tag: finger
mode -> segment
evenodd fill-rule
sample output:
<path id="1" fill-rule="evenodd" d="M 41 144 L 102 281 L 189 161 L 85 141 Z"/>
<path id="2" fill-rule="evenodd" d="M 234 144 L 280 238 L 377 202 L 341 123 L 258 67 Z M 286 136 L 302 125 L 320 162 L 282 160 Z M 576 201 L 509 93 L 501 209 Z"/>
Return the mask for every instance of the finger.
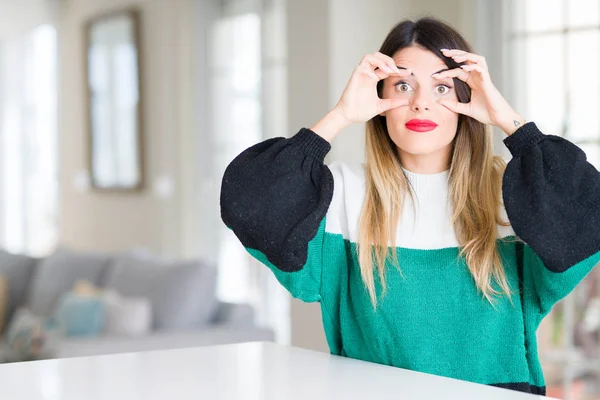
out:
<path id="1" fill-rule="evenodd" d="M 476 71 L 483 72 L 484 70 L 482 66 L 475 64 L 472 64 L 468 65 L 464 65 L 460 66 L 460 68 L 466 71 Z"/>
<path id="2" fill-rule="evenodd" d="M 476 64 L 471 64 L 473 65 L 461 65 L 460 67 L 464 70 L 470 73 L 473 72 L 479 73 L 484 82 L 486 82 L 490 80 L 490 75 L 487 69 L 486 69 L 480 65 Z"/>
<path id="3" fill-rule="evenodd" d="M 440 50 L 444 55 L 448 57 L 452 57 L 454 55 L 463 54 L 467 53 L 466 51 L 458 49 L 440 49 Z"/>
<path id="4" fill-rule="evenodd" d="M 386 72 L 388 75 L 402 76 L 406 76 L 411 75 L 412 71 L 405 69 L 399 69 L 393 64 L 394 69 L 385 62 L 388 61 L 384 58 L 388 56 L 380 57 L 370 54 L 364 57 L 360 64 L 361 65 L 365 65 L 372 70 L 379 68 L 382 72 Z"/>
<path id="5" fill-rule="evenodd" d="M 464 53 L 466 54 L 452 56 L 453 60 L 458 63 L 465 62 L 469 62 L 475 64 L 483 65 L 487 65 L 484 57 L 475 55 L 468 53 Z"/>
<path id="6" fill-rule="evenodd" d="M 385 61 L 371 54 L 365 56 L 361 62 L 361 64 L 367 66 L 373 70 L 376 68 L 378 68 L 384 72 L 391 74 L 396 71 L 389 66 L 388 66 Z"/>
<path id="7" fill-rule="evenodd" d="M 377 81 L 378 81 L 385 78 L 382 78 L 372 69 L 370 65 L 359 65 L 359 67 L 357 67 L 358 72 L 359 72 Z M 382 71 L 379 71 L 380 74 L 385 75 Z"/>
<path id="8" fill-rule="evenodd" d="M 361 66 L 360 68 L 363 73 L 377 80 L 377 81 L 386 79 L 387 78 L 391 75 L 395 75 L 396 74 L 391 74 L 380 68 L 377 68 L 373 70 L 373 66 Z"/>
<path id="9" fill-rule="evenodd" d="M 485 57 L 479 55 L 456 49 L 448 50 L 441 50 L 445 56 L 450 57 L 456 62 L 459 63 L 464 62 L 468 62 L 478 64 L 483 66 L 487 69 L 487 63 Z"/>
<path id="10" fill-rule="evenodd" d="M 403 106 L 408 105 L 408 100 L 403 98 L 389 98 L 385 99 L 381 99 L 379 102 L 378 109 L 378 114 L 396 108 Z"/>
<path id="11" fill-rule="evenodd" d="M 394 76 L 401 77 L 410 75 L 411 72 L 406 70 L 401 70 L 397 73 L 388 73 L 381 69 L 377 67 L 374 71 L 371 66 L 359 66 L 358 68 L 359 72 L 372 78 L 377 81 L 385 79 L 390 76 Z"/>
<path id="12" fill-rule="evenodd" d="M 384 54 L 380 52 L 377 52 L 372 55 L 374 56 L 381 60 L 385 62 L 387 66 L 389 66 L 394 72 L 398 72 L 400 71 L 397 66 L 393 58 Z"/>
<path id="13" fill-rule="evenodd" d="M 409 76 L 412 74 L 412 70 L 409 69 L 399 68 L 397 73 L 394 73 L 390 75 L 401 77 Z"/>
<path id="14" fill-rule="evenodd" d="M 464 82 L 467 82 L 470 77 L 470 73 L 464 69 L 462 68 L 457 68 L 450 70 L 446 71 L 436 74 L 432 75 L 432 77 L 438 80 L 442 80 L 448 78 L 457 78 Z"/>
<path id="15" fill-rule="evenodd" d="M 378 77 L 379 80 L 383 80 L 389 77 L 390 75 L 389 73 L 385 72 L 384 72 L 380 69 L 376 69 L 374 72 Z"/>
<path id="16" fill-rule="evenodd" d="M 463 55 L 459 55 L 452 57 L 455 62 L 459 63 L 466 62 L 470 65 L 475 64 L 480 65 L 486 68 L 487 70 L 487 64 L 485 58 L 480 56 L 476 56 L 468 53 Z"/>
<path id="17" fill-rule="evenodd" d="M 470 116 L 470 104 L 468 103 L 463 103 L 453 100 L 440 100 L 439 103 L 453 112 Z"/>

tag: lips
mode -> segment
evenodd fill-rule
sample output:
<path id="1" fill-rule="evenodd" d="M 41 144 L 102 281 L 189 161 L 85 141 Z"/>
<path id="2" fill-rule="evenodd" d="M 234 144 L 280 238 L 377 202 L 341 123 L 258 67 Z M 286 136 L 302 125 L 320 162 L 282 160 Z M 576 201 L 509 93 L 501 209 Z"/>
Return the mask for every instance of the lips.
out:
<path id="1" fill-rule="evenodd" d="M 425 120 L 413 119 L 409 121 L 404 125 L 408 128 L 407 129 L 418 132 L 425 132 L 430 131 L 436 128 L 438 125 L 432 121 L 428 120 Z"/>

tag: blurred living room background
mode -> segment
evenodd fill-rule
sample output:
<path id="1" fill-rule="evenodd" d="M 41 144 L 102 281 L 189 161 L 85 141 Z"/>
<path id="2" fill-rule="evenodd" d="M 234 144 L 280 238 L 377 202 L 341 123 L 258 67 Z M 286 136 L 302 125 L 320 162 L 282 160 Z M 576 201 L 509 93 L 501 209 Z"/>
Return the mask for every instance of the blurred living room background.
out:
<path id="1" fill-rule="evenodd" d="M 600 169 L 600 0 L 15 0 L 0 0 L 0 336 L 0 362 L 81 356 L 252 341 L 272 341 L 327 352 L 319 306 L 291 299 L 266 268 L 251 259 L 234 235 L 221 222 L 219 211 L 220 180 L 227 164 L 245 148 L 267 138 L 292 135 L 302 126 L 311 126 L 336 103 L 352 71 L 365 53 L 376 52 L 389 29 L 401 19 L 433 15 L 454 25 L 487 60 L 494 84 L 528 120 L 534 120 L 545 133 L 563 136 L 579 145 L 596 167 Z M 600 399 L 600 273 L 598 268 L 543 321 L 538 333 L 540 352 L 550 395 L 570 399 Z M 364 126 L 355 125 L 337 138 L 326 160 L 360 161 L 364 160 Z M 502 131 L 494 130 L 496 153 L 509 158 Z"/>

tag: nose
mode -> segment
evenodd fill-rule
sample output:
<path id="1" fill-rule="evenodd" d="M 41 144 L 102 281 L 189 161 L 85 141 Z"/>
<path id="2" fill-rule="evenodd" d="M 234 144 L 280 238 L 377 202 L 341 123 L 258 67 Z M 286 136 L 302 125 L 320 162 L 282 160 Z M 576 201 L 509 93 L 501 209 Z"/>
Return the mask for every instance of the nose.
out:
<path id="1" fill-rule="evenodd" d="M 428 93 L 424 93 L 425 91 L 419 88 L 415 93 L 410 103 L 411 109 L 415 112 L 430 111 L 432 100 Z"/>

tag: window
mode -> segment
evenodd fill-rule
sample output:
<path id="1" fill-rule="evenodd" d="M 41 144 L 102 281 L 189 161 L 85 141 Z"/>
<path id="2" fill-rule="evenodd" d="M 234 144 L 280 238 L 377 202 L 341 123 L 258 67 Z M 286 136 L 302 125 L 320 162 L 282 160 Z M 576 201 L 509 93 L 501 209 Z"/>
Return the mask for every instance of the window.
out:
<path id="1" fill-rule="evenodd" d="M 529 120 L 535 121 L 544 133 L 562 136 L 585 150 L 588 160 L 600 170 L 600 0 L 531 0 L 515 1 L 509 2 L 507 18 L 513 24 L 510 28 L 508 43 L 513 69 L 510 73 L 512 80 L 510 89 L 514 96 L 515 107 Z M 549 316 L 544 319 L 538 331 L 539 354 L 547 385 L 548 396 L 567 399 L 600 399 L 600 268 L 596 267 L 572 293 L 554 307 Z"/>
<path id="2" fill-rule="evenodd" d="M 556 0 L 527 0 L 513 2 L 514 24 L 510 37 L 515 69 L 513 82 L 519 109 L 529 120 L 533 120 L 547 133 L 562 136 L 576 144 L 586 152 L 589 161 L 600 170 L 600 0 L 580 0 L 576 1 Z"/>
<path id="3" fill-rule="evenodd" d="M 10 251 L 35 255 L 45 255 L 54 248 L 57 236 L 57 110 L 57 68 L 56 30 L 51 26 L 43 24 L 25 37 L 0 42 L 0 197 L 0 246 Z"/>

